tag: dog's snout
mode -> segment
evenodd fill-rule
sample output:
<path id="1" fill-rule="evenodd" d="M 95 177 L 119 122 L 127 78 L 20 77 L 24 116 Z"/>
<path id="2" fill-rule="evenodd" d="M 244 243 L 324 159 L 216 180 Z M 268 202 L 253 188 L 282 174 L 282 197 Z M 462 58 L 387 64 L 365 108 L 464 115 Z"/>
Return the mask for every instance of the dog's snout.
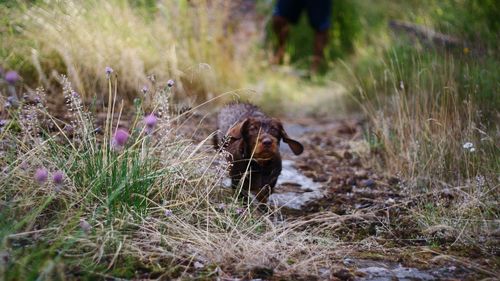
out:
<path id="1" fill-rule="evenodd" d="M 262 140 L 262 144 L 265 146 L 270 146 L 272 145 L 272 141 L 271 138 L 267 137 Z"/>

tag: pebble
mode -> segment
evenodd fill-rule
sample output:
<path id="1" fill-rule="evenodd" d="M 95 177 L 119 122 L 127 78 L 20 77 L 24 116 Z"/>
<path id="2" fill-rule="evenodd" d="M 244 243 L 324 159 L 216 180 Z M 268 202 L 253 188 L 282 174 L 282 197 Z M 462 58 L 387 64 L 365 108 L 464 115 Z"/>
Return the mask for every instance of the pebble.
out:
<path id="1" fill-rule="evenodd" d="M 375 186 L 376 183 L 375 182 L 373 179 L 365 179 L 367 180 L 362 180 L 361 182 L 361 186 L 366 187 L 371 187 Z"/>
<path id="2" fill-rule="evenodd" d="M 197 269 L 203 268 L 205 266 L 200 262 L 196 261 L 194 264 L 194 267 Z"/>
<path id="3" fill-rule="evenodd" d="M 391 205 L 395 203 L 395 200 L 392 198 L 390 198 L 386 200 L 385 203 Z"/>
<path id="4" fill-rule="evenodd" d="M 356 171 L 355 172 L 355 176 L 359 178 L 366 178 L 368 174 L 366 170 L 358 170 Z"/>

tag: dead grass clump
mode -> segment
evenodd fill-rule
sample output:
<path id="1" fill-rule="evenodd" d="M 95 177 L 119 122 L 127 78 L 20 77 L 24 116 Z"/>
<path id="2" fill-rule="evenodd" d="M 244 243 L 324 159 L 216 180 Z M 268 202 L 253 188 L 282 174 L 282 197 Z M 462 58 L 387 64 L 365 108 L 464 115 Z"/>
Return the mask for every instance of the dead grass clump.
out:
<path id="1" fill-rule="evenodd" d="M 245 71 L 251 68 L 252 55 L 235 51 L 236 46 L 231 43 L 232 29 L 229 20 L 230 4 L 223 1 L 161 1 L 149 8 L 155 12 L 146 17 L 139 7 L 131 7 L 130 1 L 114 0 L 110 1 L 47 1 L 29 8 L 25 14 L 22 26 L 22 35 L 33 43 L 31 53 L 19 54 L 26 59 L 31 58 L 32 64 L 36 65 L 40 79 L 49 87 L 56 77 L 54 71 L 67 74 L 73 82 L 75 89 L 85 97 L 93 97 L 95 92 L 99 93 L 107 90 L 107 82 L 102 74 L 105 66 L 111 66 L 121 79 L 118 91 L 122 97 L 134 97 L 144 85 L 150 86 L 148 76 L 155 75 L 157 80 L 164 81 L 171 79 L 176 80 L 178 94 L 204 100 L 225 90 L 239 88 L 244 80 Z"/>
<path id="2" fill-rule="evenodd" d="M 171 100 L 169 89 L 150 89 L 151 98 L 138 102 L 135 115 L 123 125 L 123 105 L 116 102 L 115 90 L 116 76 L 108 75 L 110 106 L 103 124 L 97 130 L 94 113 L 89 111 L 67 77 L 60 78 L 70 120 L 58 120 L 49 114 L 43 98 L 36 98 L 36 105 L 21 104 L 21 116 L 13 111 L 0 139 L 6 153 L 1 155 L 0 162 L 2 167 L 0 196 L 2 197 L 0 215 L 4 219 L 0 227 L 2 235 L 1 253 L 8 256 L 0 266 L 4 280 L 34 279 L 42 276 L 53 278 L 72 277 L 171 278 L 191 276 L 238 276 L 242 277 L 299 276 L 318 276 L 321 270 L 333 266 L 338 258 L 336 240 L 303 228 L 308 222 L 277 222 L 279 211 L 263 214 L 252 206 L 248 207 L 219 187 L 226 172 L 222 155 L 214 154 L 211 146 L 205 144 L 209 137 L 197 145 L 177 135 L 173 123 L 178 116 L 169 115 L 168 108 Z M 43 94 L 43 90 L 32 93 L 36 97 Z M 63 179 L 56 179 L 56 174 L 61 174 Z"/>
<path id="3" fill-rule="evenodd" d="M 485 121 L 472 96 L 477 94 L 477 88 L 470 87 L 457 77 L 457 73 L 471 77 L 475 75 L 459 72 L 470 68 L 461 66 L 452 56 L 428 55 L 400 56 L 395 52 L 386 66 L 384 77 L 378 88 L 379 96 L 365 101 L 362 106 L 370 118 L 372 126 L 368 137 L 373 148 L 378 148 L 384 169 L 399 175 L 406 180 L 402 186 L 409 196 L 417 198 L 418 206 L 414 211 L 420 225 L 425 229 L 438 225 L 450 227 L 454 229 L 451 233 L 456 233 L 453 243 L 462 242 L 468 245 L 480 245 L 498 219 L 498 210 L 495 206 L 498 201 L 498 177 L 500 151 L 494 139 L 498 133 L 498 129 Z M 446 189 L 450 196 L 444 201 L 442 194 Z M 421 194 L 435 194 L 432 199 Z M 491 248 L 485 247 L 485 252 L 491 252 Z"/>

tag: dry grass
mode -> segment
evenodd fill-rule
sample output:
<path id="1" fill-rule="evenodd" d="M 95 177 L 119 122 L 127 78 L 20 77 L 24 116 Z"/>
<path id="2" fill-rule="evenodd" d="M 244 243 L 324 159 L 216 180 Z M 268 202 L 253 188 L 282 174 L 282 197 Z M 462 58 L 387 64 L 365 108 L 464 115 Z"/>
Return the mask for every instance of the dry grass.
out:
<path id="1" fill-rule="evenodd" d="M 270 112 L 283 113 L 283 107 L 321 115 L 344 111 L 342 98 L 345 92 L 344 87 L 328 80 L 309 82 L 298 76 L 290 66 L 270 67 L 265 54 L 266 50 L 258 47 L 265 31 L 263 20 L 248 22 L 235 20 L 239 15 L 233 4 L 227 1 L 161 1 L 149 7 L 152 11 L 145 12 L 142 7 L 133 6 L 126 0 L 106 1 L 49 1 L 17 10 L 12 10 L 12 17 L 6 21 L 19 33 L 5 33 L 5 40 L 2 45 L 13 67 L 17 67 L 29 87 L 44 86 L 50 95 L 59 91 L 58 74 L 66 74 L 78 92 L 88 101 L 97 96 L 98 103 L 104 99 L 108 86 L 104 70 L 107 65 L 121 78 L 118 87 L 118 97 L 130 100 L 140 95 L 143 87 L 164 86 L 169 78 L 176 81 L 175 100 L 187 104 L 197 104 L 218 97 L 223 93 L 232 92 L 232 96 L 224 96 L 220 101 L 226 101 L 233 98 L 253 101 L 262 105 Z M 156 86 L 151 81 L 151 76 L 155 76 Z"/>
<path id="2" fill-rule="evenodd" d="M 220 188 L 226 169 L 223 155 L 214 154 L 207 140 L 197 144 L 178 136 L 173 125 L 177 117 L 168 115 L 170 97 L 164 89 L 151 90 L 153 104 L 142 103 L 136 116 L 130 123 L 130 138 L 125 146 L 117 147 L 112 144 L 117 139 L 113 135 L 122 113 L 113 91 L 116 80 L 111 76 L 109 80 L 111 105 L 102 135 L 93 134 L 95 121 L 92 113 L 87 111 L 66 77 L 61 80 L 71 119 L 67 124 L 54 118 L 47 112 L 43 90 L 30 94 L 42 101 L 34 105 L 24 105 L 20 114 L 7 125 L 0 138 L 5 153 L 0 160 L 1 167 L 7 167 L 1 175 L 2 216 L 6 217 L 0 228 L 3 239 L 1 254 L 7 256 L 7 262 L 2 264 L 2 274 L 5 280 L 28 279 L 37 277 L 56 278 L 83 276 L 109 276 L 130 278 L 141 276 L 138 270 L 149 276 L 172 278 L 182 276 L 258 276 L 273 274 L 280 276 L 319 276 L 321 268 L 331 268 L 340 257 L 337 253 L 337 239 L 324 237 L 321 233 L 330 223 L 337 222 L 339 216 L 324 214 L 293 222 L 280 221 L 280 210 L 264 214 L 252 206 L 246 206 L 228 192 Z M 146 134 L 142 117 L 152 109 L 159 116 L 154 134 Z M 55 184 L 50 178 L 56 170 L 64 171 L 65 178 L 62 186 Z M 48 181 L 38 181 L 34 170 L 44 167 L 50 172 Z M 313 224 L 322 225 L 315 232 Z M 70 123 L 73 127 L 70 134 L 67 127 Z M 48 133 L 47 128 L 53 128 L 55 133 Z"/>
<path id="3" fill-rule="evenodd" d="M 112 67 L 121 79 L 119 87 L 120 96 L 134 97 L 144 85 L 150 85 L 148 75 L 155 75 L 158 81 L 175 80 L 180 95 L 204 100 L 225 90 L 240 88 L 244 81 L 246 73 L 252 66 L 253 54 L 249 52 L 237 52 L 237 47 L 231 39 L 235 26 L 229 20 L 230 3 L 223 1 L 161 1 L 153 7 L 155 12 L 146 16 L 142 14 L 140 9 L 132 7 L 126 0 L 114 0 L 112 1 L 52 1 L 31 7 L 25 14 L 22 27 L 23 35 L 34 44 L 32 50 L 20 50 L 31 53 L 20 54 L 26 58 L 32 58 L 32 64 L 37 66 L 40 79 L 49 89 L 50 81 L 55 79 L 54 70 L 67 74 L 77 91 L 89 97 L 106 90 L 107 85 L 103 71 L 106 66 Z M 250 44 L 255 39 L 250 36 L 245 44 Z"/>
<path id="4" fill-rule="evenodd" d="M 320 276 L 322 271 L 336 266 L 343 257 L 356 251 L 386 253 L 387 249 L 372 236 L 362 241 L 342 243 L 342 230 L 352 227 L 348 220 L 383 223 L 390 233 L 391 225 L 373 213 L 339 216 L 327 211 L 290 221 L 280 221 L 280 210 L 265 214 L 243 204 L 220 186 L 226 168 L 220 155 L 214 155 L 206 140 L 198 145 L 178 136 L 172 124 L 176 117 L 168 114 L 171 98 L 207 100 L 219 93 L 249 85 L 256 91 L 233 91 L 262 104 L 269 111 L 281 111 L 285 108 L 294 114 L 306 107 L 314 115 L 343 111 L 342 97 L 346 89 L 333 83 L 311 84 L 284 71 L 261 72 L 255 50 L 241 53 L 232 42 L 232 26 L 228 24 L 228 1 L 161 1 L 153 17 L 146 18 L 124 0 L 52 2 L 29 9 L 23 19 L 23 36 L 33 42 L 33 50 L 19 49 L 23 56 L 31 58 L 42 83 L 51 90 L 59 72 L 67 72 L 77 91 L 88 97 L 105 92 L 115 106 L 108 112 L 103 136 L 94 135 L 93 115 L 80 105 L 73 105 L 71 112 L 75 133 L 69 137 L 62 121 L 54 119 L 43 106 L 24 107 L 1 132 L 0 217 L 1 254 L 0 273 L 7 280 L 43 278 L 118 277 L 130 278 L 151 277 L 175 278 L 204 277 L 265 277 L 271 269 L 275 277 Z M 454 74 L 455 61 L 447 60 L 424 64 L 416 56 L 412 64 L 395 60 L 386 64 L 377 90 L 388 95 L 363 102 L 363 108 L 371 120 L 372 130 L 369 137 L 374 151 L 380 152 L 383 170 L 405 179 L 401 186 L 407 193 L 404 203 L 428 240 L 476 247 L 488 255 L 498 250 L 493 235 L 498 226 L 498 174 L 500 157 L 497 143 L 498 129 L 481 123 L 480 113 L 473 99 L 462 100 L 462 86 Z M 108 145 L 121 115 L 131 117 L 131 139 L 124 151 L 115 152 Z M 37 183 L 33 176 L 35 169 L 42 166 L 52 171 L 63 169 L 67 178 L 60 192 L 52 182 Z M 126 114 L 115 95 L 133 97 L 146 83 L 150 90 L 135 115 Z M 143 115 L 154 110 L 164 113 L 153 139 L 143 129 Z M 176 79 L 175 96 L 165 96 L 164 80 Z M 107 65 L 112 67 L 121 82 L 107 80 L 104 70 Z M 121 191 L 135 182 L 147 187 L 125 195 Z M 72 96 L 73 90 L 65 79 L 66 96 Z M 473 143 L 475 151 L 462 147 L 467 142 Z M 157 83 L 151 83 L 148 74 L 155 74 Z M 55 133 L 45 133 L 51 123 Z M 113 200 L 116 193 L 124 200 Z"/>
<path id="5" fill-rule="evenodd" d="M 416 55 L 405 57 L 395 53 L 385 66 L 383 79 L 377 81 L 378 96 L 367 98 L 366 93 L 360 92 L 363 99 L 362 107 L 372 123 L 368 137 L 374 151 L 378 152 L 384 169 L 403 178 L 405 182 L 402 186 L 409 196 L 417 196 L 418 207 L 411 210 L 424 230 L 437 226 L 443 226 L 451 242 L 470 246 L 475 245 L 483 249 L 485 253 L 494 253 L 495 247 L 490 243 L 495 243 L 491 235 L 498 227 L 498 178 L 500 150 L 495 139 L 499 132 L 497 127 L 483 118 L 482 113 L 472 97 L 478 94 L 478 86 L 470 87 L 457 79 L 457 70 L 460 62 L 454 60 L 453 56 L 429 56 L 434 58 L 429 62 L 427 57 Z M 466 77 L 472 76 L 471 73 L 465 72 Z M 490 242 L 483 244 L 484 239 Z"/>

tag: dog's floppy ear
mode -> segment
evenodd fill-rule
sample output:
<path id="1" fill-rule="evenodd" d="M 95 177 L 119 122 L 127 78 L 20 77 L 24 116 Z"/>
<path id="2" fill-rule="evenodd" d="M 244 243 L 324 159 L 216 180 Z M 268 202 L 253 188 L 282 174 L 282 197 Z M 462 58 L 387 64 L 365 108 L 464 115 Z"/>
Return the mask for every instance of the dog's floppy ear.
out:
<path id="1" fill-rule="evenodd" d="M 302 144 L 299 142 L 295 140 L 290 138 L 284 129 L 282 125 L 281 128 L 281 135 L 284 142 L 288 144 L 288 145 L 295 155 L 299 155 L 303 152 L 304 148 Z"/>
<path id="2" fill-rule="evenodd" d="M 248 122 L 248 118 L 235 124 L 234 126 L 230 128 L 227 134 L 229 136 L 232 138 L 237 139 L 241 139 L 242 137 L 242 129 L 243 131 L 245 127 Z"/>

